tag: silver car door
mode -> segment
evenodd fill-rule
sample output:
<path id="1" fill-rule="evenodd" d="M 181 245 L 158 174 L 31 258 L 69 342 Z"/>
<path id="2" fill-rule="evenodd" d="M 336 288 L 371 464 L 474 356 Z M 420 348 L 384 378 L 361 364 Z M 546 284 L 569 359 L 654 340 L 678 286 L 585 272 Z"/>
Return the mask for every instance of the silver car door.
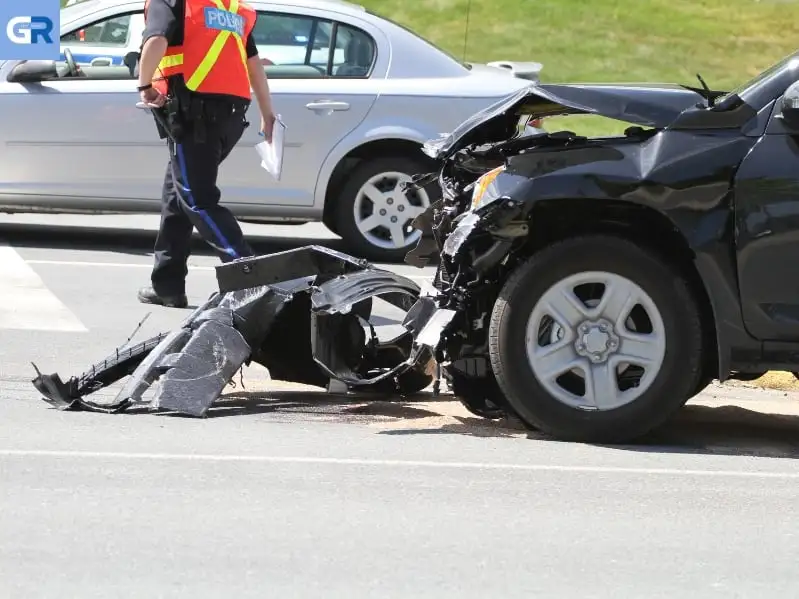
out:
<path id="1" fill-rule="evenodd" d="M 268 172 L 260 167 L 260 161 L 253 146 L 263 139 L 258 136 L 261 115 L 255 100 L 247 114 L 251 125 L 220 172 L 220 183 L 225 201 L 246 204 L 309 207 L 313 205 L 317 174 L 330 151 L 366 118 L 377 97 L 388 66 L 387 42 L 380 31 L 359 19 L 327 10 L 271 5 L 268 11 L 262 9 L 264 3 L 257 3 L 259 15 L 254 34 L 261 58 L 270 63 L 266 67 L 274 108 L 286 125 L 283 169 L 280 182 L 276 182 Z M 353 45 L 358 45 L 360 52 L 352 51 Z M 332 64 L 328 64 L 332 46 Z"/>

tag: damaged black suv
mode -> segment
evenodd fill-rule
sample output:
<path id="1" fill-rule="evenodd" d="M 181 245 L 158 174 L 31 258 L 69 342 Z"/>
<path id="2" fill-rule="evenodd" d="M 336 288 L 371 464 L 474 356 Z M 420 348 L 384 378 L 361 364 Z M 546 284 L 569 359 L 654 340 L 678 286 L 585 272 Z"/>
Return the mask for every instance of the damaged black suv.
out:
<path id="1" fill-rule="evenodd" d="M 799 355 L 799 53 L 789 56 L 733 92 L 711 91 L 700 77 L 701 88 L 673 85 L 535 85 L 481 112 L 447 137 L 427 143 L 424 151 L 442 164 L 441 171 L 415 182 L 423 186 L 437 179 L 444 197 L 417 222 L 429 237 L 407 257 L 410 262 L 423 265 L 428 254 L 441 255 L 435 285 L 441 295 L 439 305 L 455 311 L 439 351 L 449 362 L 444 371 L 455 393 L 475 413 L 491 417 L 512 411 L 526 424 L 565 439 L 585 441 L 626 441 L 652 430 L 715 379 L 754 378 L 769 370 L 795 370 Z M 527 120 L 574 114 L 594 114 L 630 123 L 623 136 L 591 139 L 567 132 L 524 135 Z"/>
<path id="2" fill-rule="evenodd" d="M 680 85 L 533 85 L 478 113 L 447 137 L 427 143 L 423 150 L 437 165 L 434 173 L 417 177 L 413 185 L 439 187 L 443 196 L 413 223 L 425 233 L 406 261 L 421 266 L 438 257 L 436 277 L 425 290 L 409 278 L 317 245 L 217 265 L 218 290 L 176 330 L 134 345 L 125 344 L 82 374 L 62 381 L 58 374 L 39 375 L 32 381 L 47 402 L 61 409 L 116 412 L 141 404 L 202 417 L 244 363 L 259 362 L 277 379 L 379 393 L 388 398 L 411 394 L 443 380 L 470 411 L 486 418 L 515 417 L 562 440 L 628 442 L 659 426 L 714 379 L 757 377 L 769 370 L 795 370 L 799 355 L 799 84 L 799 57 L 796 53 L 730 93 Z M 630 123 L 623 136 L 590 139 L 568 132 L 528 134 L 530 120 L 577 113 L 598 115 Z M 400 334 L 381 341 L 369 321 L 373 299 L 381 297 L 405 313 Z M 113 402 L 96 403 L 83 398 L 130 375 Z M 152 400 L 144 395 L 158 381 Z"/>

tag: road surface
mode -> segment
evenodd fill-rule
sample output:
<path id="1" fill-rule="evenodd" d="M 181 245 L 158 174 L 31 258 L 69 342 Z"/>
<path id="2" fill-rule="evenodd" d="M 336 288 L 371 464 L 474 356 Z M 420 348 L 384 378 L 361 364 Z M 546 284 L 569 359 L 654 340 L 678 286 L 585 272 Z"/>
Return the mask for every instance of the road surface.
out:
<path id="1" fill-rule="evenodd" d="M 646 444 L 632 447 L 602 447 L 551 442 L 534 434 L 473 418 L 452 401 L 375 402 L 271 385 L 254 373 L 203 420 L 144 414 L 111 415 L 56 412 L 38 399 L 30 383 L 32 359 L 48 372 L 76 373 L 127 337 L 146 312 L 152 313 L 141 335 L 174 326 L 186 312 L 137 304 L 135 290 L 149 275 L 151 237 L 73 229 L 65 219 L 41 218 L 38 229 L 16 226 L 14 217 L 3 217 L 0 228 L 0 352 L 0 597 L 348 598 L 668 598 L 794 597 L 798 586 L 799 419 L 792 398 L 781 393 L 713 387 Z M 265 235 L 284 234 L 300 240 L 257 239 L 260 249 L 308 242 L 337 243 L 321 227 L 257 228 Z M 195 255 L 188 288 L 192 304 L 203 300 L 213 289 L 213 257 Z M 104 220 L 108 226 L 131 226 L 130 217 Z M 764 406 L 783 415 L 761 415 Z"/>

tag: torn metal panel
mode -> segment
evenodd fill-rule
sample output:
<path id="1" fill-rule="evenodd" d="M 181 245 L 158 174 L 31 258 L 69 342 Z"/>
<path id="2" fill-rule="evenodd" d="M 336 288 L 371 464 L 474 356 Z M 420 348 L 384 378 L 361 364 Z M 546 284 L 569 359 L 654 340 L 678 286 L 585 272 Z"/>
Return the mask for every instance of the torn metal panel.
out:
<path id="1" fill-rule="evenodd" d="M 368 261 L 350 256 L 322 246 L 311 245 L 299 248 L 257 257 L 244 258 L 220 265 L 215 267 L 218 286 L 221 293 L 232 291 L 244 290 L 263 285 L 273 285 L 308 277 L 312 278 L 318 283 L 340 275 L 363 270 L 371 267 Z"/>
<path id="2" fill-rule="evenodd" d="M 180 327 L 167 335 L 163 339 L 147 356 L 134 372 L 115 398 L 114 404 L 122 406 L 141 402 L 142 395 L 147 391 L 160 374 L 157 366 L 163 356 L 180 350 L 188 340 L 191 335 L 191 327 L 196 318 L 205 311 L 217 306 L 222 297 L 216 293 L 202 305 L 197 308 L 185 319 Z"/>
<path id="3" fill-rule="evenodd" d="M 64 384 L 58 375 L 38 376 L 34 383 L 49 402 L 61 407 L 120 411 L 130 406 L 139 405 L 202 417 L 242 365 L 254 361 L 265 366 L 274 378 L 324 386 L 330 381 L 330 372 L 338 372 L 342 381 L 380 392 L 414 392 L 431 382 L 430 353 L 414 347 L 410 329 L 393 340 L 383 343 L 368 342 L 364 330 L 374 297 L 379 297 L 407 312 L 413 307 L 421 291 L 414 281 L 327 248 L 310 246 L 286 252 L 246 259 L 216 267 L 220 290 L 190 314 L 178 328 L 153 340 L 122 368 L 98 371 L 96 377 L 89 373 L 86 385 L 73 378 Z M 101 406 L 82 399 L 95 389 L 130 375 L 113 402 Z M 150 389 L 153 398 L 144 398 Z"/>
<path id="4" fill-rule="evenodd" d="M 371 340 L 364 342 L 362 352 L 353 351 L 361 329 L 358 317 L 329 310 L 325 312 L 317 311 L 312 312 L 313 348 L 314 359 L 330 377 L 354 387 L 372 386 L 393 379 L 401 386 L 399 379 L 407 372 L 412 371 L 432 377 L 440 340 L 444 330 L 454 316 L 454 311 L 437 309 L 433 297 L 419 297 L 410 309 L 403 322 L 405 332 L 390 340 L 381 343 L 373 333 Z"/>
<path id="5" fill-rule="evenodd" d="M 291 297 L 291 292 L 263 286 L 217 295 L 209 301 L 206 308 L 198 313 L 182 327 L 168 336 L 136 371 L 117 397 L 117 402 L 148 403 L 154 408 L 167 409 L 193 416 L 202 416 L 219 396 L 235 374 L 252 355 L 252 347 L 260 343 L 274 320 Z M 158 385 L 152 403 L 144 401 L 143 394 L 157 381 Z M 308 283 L 300 279 L 296 284 L 299 291 L 307 290 Z"/>
<path id="6" fill-rule="evenodd" d="M 64 382 L 58 374 L 43 375 L 35 364 L 33 365 L 37 375 L 32 381 L 37 390 L 41 393 L 45 402 L 60 410 L 77 410 L 112 412 L 121 410 L 128 406 L 128 401 L 121 404 L 100 404 L 84 399 L 88 395 L 108 386 L 134 372 L 142 362 L 165 338 L 167 334 L 161 334 L 135 345 L 118 347 L 110 356 L 92 366 L 79 376 L 73 377 Z"/>
<path id="7" fill-rule="evenodd" d="M 340 275 L 334 279 L 323 284 L 314 289 L 311 297 L 312 309 L 316 312 L 328 314 L 337 313 L 347 313 L 355 305 L 367 299 L 378 296 L 394 306 L 407 311 L 413 306 L 420 291 L 420 286 L 410 279 L 387 270 L 370 269 L 345 275 Z"/>
<path id="8" fill-rule="evenodd" d="M 413 366 L 415 361 L 408 358 L 413 354 L 411 337 L 408 330 L 388 342 L 379 342 L 372 326 L 359 315 L 351 313 L 353 306 L 376 297 L 406 311 L 410 310 L 419 296 L 420 288 L 414 281 L 392 272 L 374 269 L 339 276 L 314 289 L 311 296 L 312 312 L 312 348 L 314 361 L 332 378 L 353 386 L 369 386 L 401 374 Z M 363 327 L 369 328 L 372 337 L 367 341 Z"/>
<path id="9" fill-rule="evenodd" d="M 242 334 L 232 326 L 232 322 L 210 319 L 198 326 L 180 352 L 164 356 L 159 366 L 164 372 L 152 403 L 153 407 L 172 410 L 193 416 L 202 416 L 221 394 L 223 390 L 250 355 L 251 350 Z"/>

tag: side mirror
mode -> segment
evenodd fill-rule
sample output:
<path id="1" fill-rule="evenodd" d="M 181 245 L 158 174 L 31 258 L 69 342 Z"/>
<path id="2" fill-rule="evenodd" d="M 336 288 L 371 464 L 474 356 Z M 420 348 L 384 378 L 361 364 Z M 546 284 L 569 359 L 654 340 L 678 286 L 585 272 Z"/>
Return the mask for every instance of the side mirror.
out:
<path id="1" fill-rule="evenodd" d="M 58 73 L 55 61 L 49 60 L 28 60 L 20 63 L 12 69 L 7 78 L 7 82 L 26 83 L 34 83 L 57 78 Z"/>

